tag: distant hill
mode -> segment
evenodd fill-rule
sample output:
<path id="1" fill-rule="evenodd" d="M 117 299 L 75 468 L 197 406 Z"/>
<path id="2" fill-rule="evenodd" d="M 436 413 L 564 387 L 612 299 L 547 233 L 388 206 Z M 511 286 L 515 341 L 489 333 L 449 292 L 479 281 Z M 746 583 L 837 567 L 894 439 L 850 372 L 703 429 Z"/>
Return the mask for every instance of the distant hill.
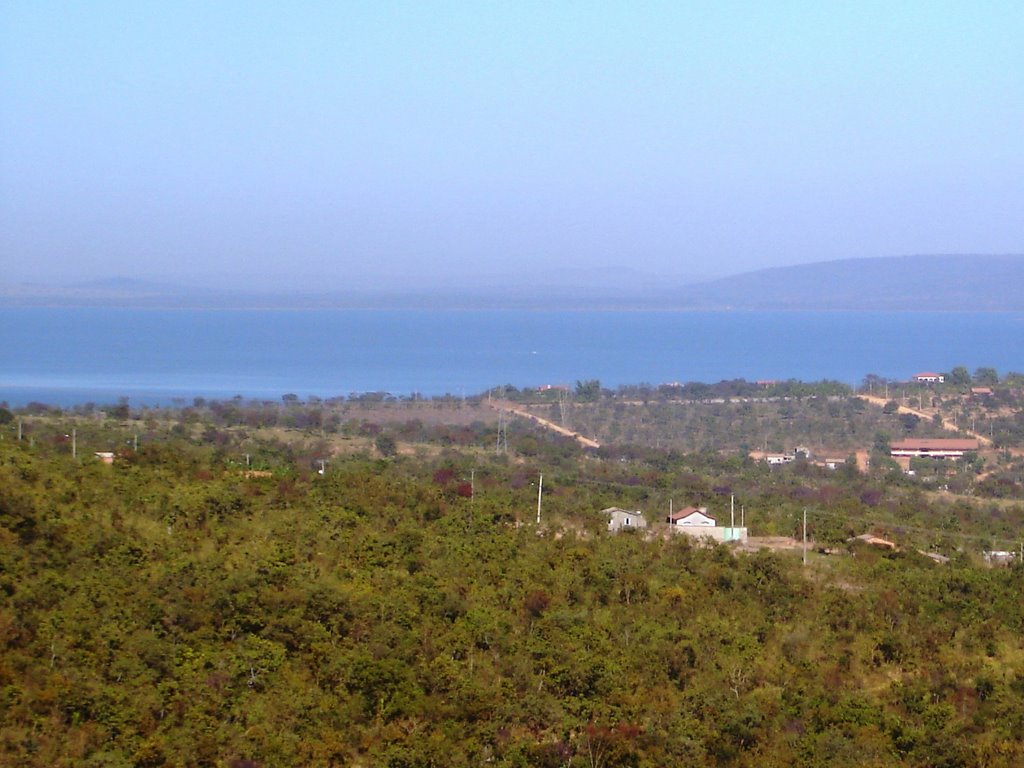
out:
<path id="1" fill-rule="evenodd" d="M 1024 255 L 915 255 L 895 257 L 851 259 L 760 270 L 682 287 L 676 293 L 674 303 L 689 308 L 734 308 L 768 310 L 1024 311 Z"/>
<path id="2" fill-rule="evenodd" d="M 211 281 L 204 286 L 120 277 L 102 278 L 77 283 L 0 283 L 0 306 L 99 306 L 188 308 L 326 308 L 435 309 L 458 308 L 547 309 L 642 308 L 650 305 L 653 297 L 662 293 L 665 285 L 688 285 L 708 278 L 685 274 L 653 275 L 629 268 L 584 270 L 553 267 L 542 272 L 524 271 L 488 274 L 465 274 L 454 277 L 439 274 L 424 279 L 399 275 L 360 275 L 342 279 L 337 275 L 318 288 L 284 287 L 274 288 L 233 285 L 226 279 Z M 662 304 L 673 300 L 670 294 L 661 297 Z"/>
<path id="3" fill-rule="evenodd" d="M 579 271 L 557 269 L 498 275 L 463 276 L 450 282 L 441 278 L 416 284 L 396 279 L 354 280 L 345 288 L 310 290 L 225 287 L 223 283 L 200 287 L 124 278 L 108 278 L 70 285 L 0 284 L 0 306 L 98 306 L 212 308 L 280 308 L 479 309 L 696 309 L 899 311 L 1024 311 L 1024 255 L 922 255 L 842 260 L 760 270 L 702 282 L 688 276 L 652 276 L 628 269 Z"/>

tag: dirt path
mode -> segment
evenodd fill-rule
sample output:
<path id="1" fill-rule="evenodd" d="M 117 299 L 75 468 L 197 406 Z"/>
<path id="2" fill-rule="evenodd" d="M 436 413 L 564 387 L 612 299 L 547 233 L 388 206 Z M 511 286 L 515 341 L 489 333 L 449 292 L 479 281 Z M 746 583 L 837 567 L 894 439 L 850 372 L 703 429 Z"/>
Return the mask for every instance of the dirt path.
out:
<path id="1" fill-rule="evenodd" d="M 942 427 L 947 430 L 961 433 L 978 440 L 979 444 L 983 446 L 991 446 L 992 442 L 991 439 L 973 431 L 960 427 L 950 419 L 942 417 Z M 929 420 L 933 419 L 931 415 L 921 410 L 899 405 L 898 412 L 916 415 L 920 418 Z M 884 398 L 872 395 L 864 394 L 860 394 L 857 396 L 883 408 L 887 402 Z"/>
<path id="2" fill-rule="evenodd" d="M 600 448 L 600 444 L 596 441 L 586 437 L 544 418 L 535 415 L 522 408 L 505 401 L 490 401 L 489 405 L 496 410 L 508 412 L 529 420 L 544 428 L 574 439 L 581 445 L 588 448 Z"/>
<path id="3" fill-rule="evenodd" d="M 857 450 L 855 454 L 858 470 L 862 473 L 866 474 L 869 470 L 870 466 L 870 453 L 866 450 Z"/>

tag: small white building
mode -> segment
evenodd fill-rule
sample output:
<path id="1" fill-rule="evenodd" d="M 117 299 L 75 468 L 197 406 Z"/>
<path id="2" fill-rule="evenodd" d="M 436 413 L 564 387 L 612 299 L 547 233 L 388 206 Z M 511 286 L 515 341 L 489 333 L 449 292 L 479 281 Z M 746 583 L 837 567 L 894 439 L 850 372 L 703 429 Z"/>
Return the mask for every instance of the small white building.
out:
<path id="1" fill-rule="evenodd" d="M 775 466 L 792 463 L 799 458 L 807 460 L 811 459 L 811 453 L 810 449 L 804 446 L 796 446 L 792 451 L 780 454 L 753 452 L 750 454 L 753 459 L 759 457 L 771 466 Z"/>
<path id="2" fill-rule="evenodd" d="M 1017 553 L 1010 551 L 988 551 L 984 553 L 984 557 L 987 563 L 991 565 L 1008 565 L 1012 563 L 1017 556 Z"/>
<path id="3" fill-rule="evenodd" d="M 914 375 L 914 380 L 919 383 L 944 383 L 944 375 L 939 373 L 931 372 L 922 372 Z"/>
<path id="4" fill-rule="evenodd" d="M 670 525 L 677 526 L 690 526 L 713 527 L 717 525 L 715 518 L 709 515 L 706 507 L 700 507 L 700 508 L 689 506 L 667 516 L 666 520 Z"/>
<path id="5" fill-rule="evenodd" d="M 623 530 L 635 530 L 647 528 L 648 524 L 641 511 L 626 510 L 618 507 L 611 507 L 602 511 L 608 518 L 608 531 L 614 533 Z"/>
<path id="6" fill-rule="evenodd" d="M 707 537 L 719 542 L 738 541 L 745 541 L 747 537 L 747 528 L 741 527 L 719 526 L 713 516 L 709 515 L 706 507 L 686 507 L 678 512 L 668 515 L 666 519 L 672 531 L 700 538 Z"/>

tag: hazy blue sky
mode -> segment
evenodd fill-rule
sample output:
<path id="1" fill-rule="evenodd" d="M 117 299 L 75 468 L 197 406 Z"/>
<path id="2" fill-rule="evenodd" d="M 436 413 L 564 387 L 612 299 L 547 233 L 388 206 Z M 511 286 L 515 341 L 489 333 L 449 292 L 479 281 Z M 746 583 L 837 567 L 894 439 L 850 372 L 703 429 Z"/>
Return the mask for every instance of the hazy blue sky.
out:
<path id="1" fill-rule="evenodd" d="M 657 274 L 719 274 L 812 260 L 934 252 L 1024 253 L 1024 5 L 1008 2 L 511 2 L 59 2 L 5 0 L 0 21 L 0 279 L 74 279 L 113 275 L 257 280 L 265 284 L 344 284 L 347 276 L 407 275 L 436 281 L 454 275 L 627 267 Z"/>

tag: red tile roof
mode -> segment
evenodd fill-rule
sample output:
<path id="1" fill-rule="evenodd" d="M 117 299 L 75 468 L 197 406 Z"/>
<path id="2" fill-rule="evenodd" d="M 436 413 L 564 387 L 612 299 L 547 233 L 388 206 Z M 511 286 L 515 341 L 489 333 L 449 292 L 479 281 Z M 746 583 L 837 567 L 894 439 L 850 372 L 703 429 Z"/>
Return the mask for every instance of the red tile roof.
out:
<path id="1" fill-rule="evenodd" d="M 952 450 L 973 451 L 979 448 L 979 440 L 971 439 L 941 438 L 914 438 L 897 441 L 893 441 L 890 446 L 892 450 Z"/>
<path id="2" fill-rule="evenodd" d="M 707 512 L 695 507 L 689 506 L 668 516 L 668 520 L 672 522 L 687 518 L 695 513 L 699 513 L 710 519 L 714 520 L 715 518 Z"/>

